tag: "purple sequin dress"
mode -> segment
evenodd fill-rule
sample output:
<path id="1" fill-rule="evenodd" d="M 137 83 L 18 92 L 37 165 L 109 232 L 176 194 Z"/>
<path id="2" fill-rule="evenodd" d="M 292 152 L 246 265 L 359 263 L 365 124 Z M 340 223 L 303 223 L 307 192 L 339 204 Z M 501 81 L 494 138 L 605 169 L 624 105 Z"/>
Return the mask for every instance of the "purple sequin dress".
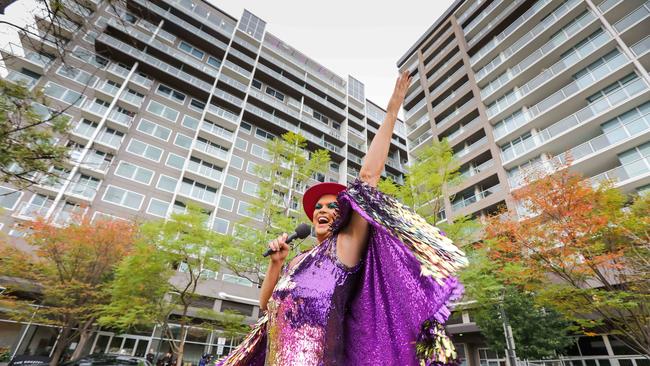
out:
<path id="1" fill-rule="evenodd" d="M 284 271 L 271 297 L 268 314 L 261 318 L 237 349 L 224 359 L 217 362 L 217 366 L 246 365 L 396 365 L 420 366 L 415 347 L 421 325 L 426 321 L 445 322 L 449 315 L 448 303 L 462 295 L 462 287 L 453 274 L 467 263 L 464 253 L 460 250 L 436 228 L 430 225 L 421 217 L 391 197 L 357 180 L 338 196 L 340 213 L 332 228 L 333 236 L 309 251 L 294 267 Z M 346 225 L 353 210 L 371 224 L 366 254 L 357 268 L 348 269 L 337 260 L 335 252 L 335 241 L 338 231 Z M 449 349 L 438 349 L 436 353 L 437 364 L 452 363 L 454 351 Z"/>
<path id="2" fill-rule="evenodd" d="M 293 268 L 286 267 L 274 290 L 268 304 L 268 313 L 266 365 L 342 365 L 344 338 L 344 320 L 349 307 L 350 298 L 357 283 L 360 264 L 351 269 L 339 261 L 336 255 L 336 235 L 323 242 L 300 258 Z"/>

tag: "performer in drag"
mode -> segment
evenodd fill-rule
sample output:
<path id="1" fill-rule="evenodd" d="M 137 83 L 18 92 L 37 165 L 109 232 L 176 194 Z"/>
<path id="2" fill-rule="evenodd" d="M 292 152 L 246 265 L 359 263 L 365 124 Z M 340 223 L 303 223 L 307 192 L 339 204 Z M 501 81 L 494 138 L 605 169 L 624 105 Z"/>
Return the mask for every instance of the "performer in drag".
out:
<path id="1" fill-rule="evenodd" d="M 448 302 L 461 296 L 462 288 L 453 274 L 459 268 L 467 264 L 465 256 L 445 235 L 407 207 L 376 189 L 387 157 L 396 119 L 410 82 L 409 74 L 405 71 L 398 78 L 387 108 L 387 114 L 369 148 L 358 178 L 347 187 L 336 183 L 321 183 L 308 188 L 303 197 L 303 209 L 315 228 L 318 245 L 285 263 L 290 249 L 284 234 L 267 245 L 274 251 L 261 289 L 260 306 L 266 313 L 238 347 L 224 359 L 217 362 L 217 366 L 242 365 L 442 365 L 456 362 L 455 352 L 441 325 L 449 316 Z"/>

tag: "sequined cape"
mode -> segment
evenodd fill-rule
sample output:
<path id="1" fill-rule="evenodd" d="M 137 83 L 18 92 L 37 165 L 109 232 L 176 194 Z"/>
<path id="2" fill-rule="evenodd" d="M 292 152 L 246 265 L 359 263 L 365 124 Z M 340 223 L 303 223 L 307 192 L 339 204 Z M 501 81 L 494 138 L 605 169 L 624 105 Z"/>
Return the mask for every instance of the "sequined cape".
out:
<path id="1" fill-rule="evenodd" d="M 450 313 L 448 303 L 462 295 L 462 287 L 453 274 L 468 263 L 465 254 L 435 227 L 429 224 L 419 215 L 393 198 L 356 179 L 338 198 L 340 213 L 332 228 L 335 235 L 347 224 L 353 209 L 371 224 L 367 248 L 361 270 L 361 277 L 345 320 L 344 335 L 345 365 L 419 365 L 415 349 L 418 333 L 424 321 L 434 319 L 441 323 L 445 322 Z M 264 365 L 265 357 L 267 316 L 265 314 L 257 323 L 241 344 L 224 359 L 217 362 L 217 366 L 244 365 Z"/>

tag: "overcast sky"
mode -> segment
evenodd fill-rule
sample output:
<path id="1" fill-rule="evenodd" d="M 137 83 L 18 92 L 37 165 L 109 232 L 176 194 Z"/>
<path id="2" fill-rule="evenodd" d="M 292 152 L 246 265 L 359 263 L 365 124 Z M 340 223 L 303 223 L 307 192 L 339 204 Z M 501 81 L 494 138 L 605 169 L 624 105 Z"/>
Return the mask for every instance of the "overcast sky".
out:
<path id="1" fill-rule="evenodd" d="M 343 77 L 351 75 L 365 84 L 366 97 L 384 108 L 392 91 L 397 73 L 396 62 L 424 32 L 451 4 L 454 0 L 401 0 L 397 1 L 337 0 L 322 1 L 304 0 L 208 0 L 213 4 L 237 19 L 241 17 L 244 7 L 267 22 L 267 30 L 311 58 Z M 0 16 L 0 19 L 13 21 L 18 18 L 24 18 L 29 9 L 33 7 L 33 0 L 19 0 L 7 10 L 7 17 Z M 7 39 L 0 30 L 3 46 Z"/>

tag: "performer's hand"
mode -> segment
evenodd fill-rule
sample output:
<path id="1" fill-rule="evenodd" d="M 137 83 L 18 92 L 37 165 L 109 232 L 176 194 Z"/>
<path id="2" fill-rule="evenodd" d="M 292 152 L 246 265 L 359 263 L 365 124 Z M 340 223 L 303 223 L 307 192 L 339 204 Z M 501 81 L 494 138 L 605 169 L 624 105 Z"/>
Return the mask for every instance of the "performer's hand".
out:
<path id="1" fill-rule="evenodd" d="M 393 93 L 388 103 L 387 112 L 397 113 L 403 102 L 408 88 L 411 82 L 411 77 L 409 76 L 409 72 L 410 71 L 406 70 L 401 73 L 396 82 Z"/>
<path id="2" fill-rule="evenodd" d="M 277 238 L 268 243 L 268 247 L 273 250 L 270 256 L 272 262 L 278 264 L 282 264 L 288 255 L 290 248 L 288 244 L 286 244 L 286 240 L 288 236 L 287 233 L 284 233 Z"/>

